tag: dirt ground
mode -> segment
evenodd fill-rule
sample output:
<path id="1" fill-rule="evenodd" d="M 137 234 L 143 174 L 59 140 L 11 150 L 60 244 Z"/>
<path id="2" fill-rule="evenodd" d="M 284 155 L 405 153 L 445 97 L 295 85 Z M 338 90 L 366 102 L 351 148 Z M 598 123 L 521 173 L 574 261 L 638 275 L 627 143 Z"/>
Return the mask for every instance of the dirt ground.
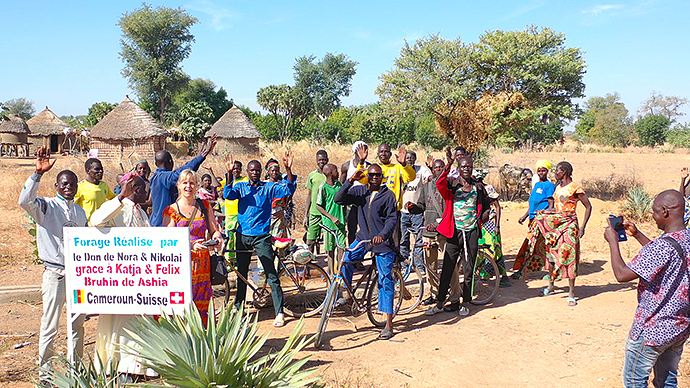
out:
<path id="1" fill-rule="evenodd" d="M 325 345 L 322 350 L 306 349 L 302 354 L 312 356 L 309 365 L 318 367 L 328 387 L 620 387 L 625 342 L 636 306 L 636 282 L 618 284 L 611 270 L 608 247 L 602 237 L 607 215 L 618 212 L 621 203 L 594 199 L 592 217 L 582 241 L 581 265 L 576 290 L 578 306 L 567 307 L 567 281 L 559 281 L 556 295 L 540 298 L 540 291 L 548 282 L 542 279 L 543 273 L 531 273 L 526 281 L 513 281 L 511 287 L 501 288 L 498 297 L 488 306 L 472 307 L 470 316 L 462 318 L 452 313 L 443 313 L 427 318 L 421 310 L 395 318 L 395 337 L 389 341 L 376 341 L 377 333 L 365 316 L 355 318 L 343 314 L 329 322 Z M 678 188 L 678 169 L 688 165 L 688 155 L 636 150 L 628 153 L 492 153 L 490 182 L 494 179 L 496 168 L 506 162 L 532 168 L 536 159 L 567 160 L 574 165 L 574 180 L 579 181 L 612 174 L 634 175 L 652 195 L 666 188 Z M 16 201 L 21 185 L 33 168 L 30 160 L 11 161 L 3 158 L 0 162 L 0 180 L 20 186 L 0 192 L 5 221 L 0 226 L 0 286 L 41 284 L 41 267 L 31 264 L 28 235 L 20 225 L 25 221 Z M 5 313 L 0 316 L 0 387 L 29 387 L 35 375 L 39 323 L 42 310 L 40 304 L 16 301 L 0 306 Z M 526 211 L 526 201 L 503 202 L 502 236 L 509 267 L 526 233 L 526 226 L 517 225 L 517 219 Z M 294 328 L 295 321 L 289 320 L 284 328 L 271 328 L 272 308 L 260 310 L 260 319 L 264 330 L 271 330 L 269 346 L 280 347 Z M 681 363 L 680 386 L 690 387 L 690 357 L 687 352 Z M 97 316 L 86 321 L 87 351 L 92 352 Z M 630 240 L 622 248 L 626 261 L 635 256 L 640 245 Z M 304 334 L 310 335 L 314 333 L 319 318 L 307 318 Z M 310 159 L 297 167 L 297 173 L 303 177 L 314 168 Z M 64 319 L 56 346 L 59 351 L 66 351 Z M 660 234 L 652 224 L 643 224 L 642 229 L 652 237 Z M 25 347 L 14 349 L 14 344 L 27 343 Z"/>

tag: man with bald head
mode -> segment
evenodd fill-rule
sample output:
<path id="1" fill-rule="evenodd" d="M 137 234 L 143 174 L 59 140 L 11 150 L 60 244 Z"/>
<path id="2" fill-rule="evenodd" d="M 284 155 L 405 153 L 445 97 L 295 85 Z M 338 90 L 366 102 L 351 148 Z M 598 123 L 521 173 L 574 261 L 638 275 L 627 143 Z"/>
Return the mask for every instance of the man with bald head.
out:
<path id="1" fill-rule="evenodd" d="M 627 264 L 622 260 L 617 233 L 611 226 L 607 227 L 604 236 L 610 247 L 612 269 L 618 282 L 628 282 L 639 278 L 638 289 L 638 306 L 626 344 L 623 378 L 624 387 L 646 387 L 651 371 L 654 370 L 653 386 L 658 387 L 677 387 L 677 371 L 684 344 L 690 334 L 690 274 L 688 270 L 688 253 L 690 253 L 690 230 L 686 229 L 683 218 L 684 212 L 684 199 L 682 194 L 675 190 L 666 190 L 655 198 L 652 209 L 655 222 L 664 233 L 659 239 L 651 240 L 646 236 L 630 221 L 624 220 L 623 225 L 627 234 L 635 238 L 643 246 L 638 255 Z"/>
<path id="2" fill-rule="evenodd" d="M 186 169 L 190 169 L 197 171 L 206 158 L 212 152 L 217 142 L 215 133 L 201 150 L 199 155 L 193 159 L 177 169 L 173 171 L 174 163 L 171 154 L 166 150 L 160 150 L 155 155 L 156 170 L 151 178 L 150 182 L 152 206 L 152 213 L 150 222 L 152 226 L 162 226 L 163 216 L 164 209 L 175 201 L 178 195 L 176 185 L 181 172 Z"/>

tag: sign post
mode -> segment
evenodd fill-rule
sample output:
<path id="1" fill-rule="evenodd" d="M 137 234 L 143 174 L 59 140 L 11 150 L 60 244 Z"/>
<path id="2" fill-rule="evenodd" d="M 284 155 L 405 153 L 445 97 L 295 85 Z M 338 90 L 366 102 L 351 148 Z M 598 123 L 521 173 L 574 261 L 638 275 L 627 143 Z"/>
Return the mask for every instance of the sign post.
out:
<path id="1" fill-rule="evenodd" d="M 81 314 L 158 315 L 163 311 L 169 314 L 182 314 L 192 301 L 191 272 L 191 258 L 188 228 L 148 228 L 120 227 L 106 228 L 70 227 L 64 229 L 67 312 L 68 326 L 68 352 L 70 360 L 74 361 L 72 322 Z"/>

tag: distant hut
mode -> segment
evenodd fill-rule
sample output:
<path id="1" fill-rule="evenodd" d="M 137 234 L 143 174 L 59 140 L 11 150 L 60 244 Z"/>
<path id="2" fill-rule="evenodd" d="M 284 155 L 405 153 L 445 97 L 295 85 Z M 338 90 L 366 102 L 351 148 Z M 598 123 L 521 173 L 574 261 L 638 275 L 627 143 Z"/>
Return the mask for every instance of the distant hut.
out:
<path id="1" fill-rule="evenodd" d="M 126 160 L 133 161 L 143 158 L 152 159 L 156 152 L 165 148 L 166 137 L 169 135 L 162 125 L 128 97 L 110 112 L 91 129 L 91 149 L 98 149 L 98 159 L 114 159 L 120 163 Z"/>
<path id="2" fill-rule="evenodd" d="M 19 116 L 11 114 L 8 118 L 10 119 L 2 121 L 0 125 L 0 154 L 5 155 L 12 155 L 19 156 L 21 150 L 24 156 L 29 156 L 29 149 L 27 139 L 29 132 L 29 128 L 25 121 Z"/>
<path id="3" fill-rule="evenodd" d="M 30 147 L 31 154 L 35 154 L 38 148 L 44 146 L 49 149 L 53 153 L 60 153 L 71 150 L 70 149 L 75 140 L 74 129 L 68 124 L 60 119 L 56 114 L 47 107 L 41 112 L 27 121 L 30 132 L 29 137 L 32 143 Z"/>
<path id="4" fill-rule="evenodd" d="M 210 137 L 217 132 L 218 143 L 215 150 L 225 153 L 248 153 L 253 154 L 258 153 L 259 149 L 258 144 L 261 135 L 253 124 L 245 114 L 237 107 L 233 106 L 219 119 L 205 135 L 206 138 Z"/>

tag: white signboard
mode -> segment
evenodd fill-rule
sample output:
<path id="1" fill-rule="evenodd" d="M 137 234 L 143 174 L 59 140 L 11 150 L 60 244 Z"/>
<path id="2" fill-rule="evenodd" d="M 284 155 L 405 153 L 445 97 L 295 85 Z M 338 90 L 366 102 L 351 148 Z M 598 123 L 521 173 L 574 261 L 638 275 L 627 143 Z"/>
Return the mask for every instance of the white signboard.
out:
<path id="1" fill-rule="evenodd" d="M 192 302 L 189 229 L 160 227 L 140 228 L 121 227 L 105 228 L 70 227 L 64 229 L 66 284 L 68 311 L 72 314 L 137 314 L 154 315 L 162 312 L 182 314 L 185 308 Z"/>

